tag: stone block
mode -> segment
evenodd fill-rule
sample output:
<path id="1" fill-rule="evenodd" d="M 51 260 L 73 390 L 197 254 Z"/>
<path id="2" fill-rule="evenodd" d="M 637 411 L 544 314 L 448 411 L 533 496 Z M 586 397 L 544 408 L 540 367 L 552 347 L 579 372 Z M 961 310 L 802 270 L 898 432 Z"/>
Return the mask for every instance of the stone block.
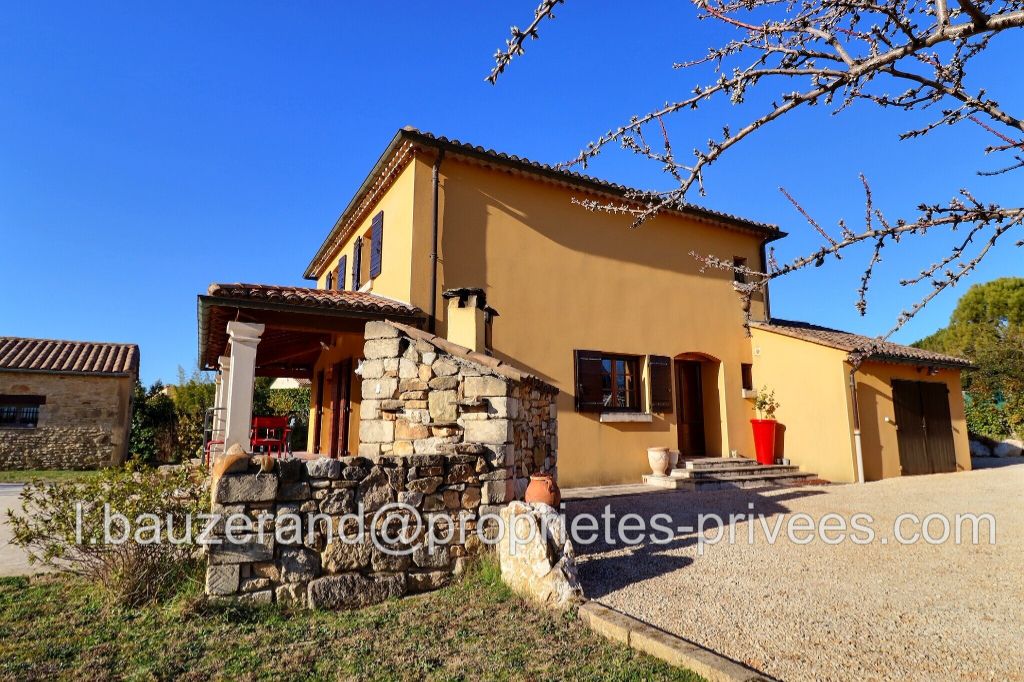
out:
<path id="1" fill-rule="evenodd" d="M 214 499 L 215 503 L 226 504 L 244 502 L 265 502 L 272 501 L 276 498 L 278 483 L 278 477 L 271 475 L 261 475 L 255 474 L 230 474 L 221 476 L 217 481 Z"/>
<path id="2" fill-rule="evenodd" d="M 413 442 L 408 440 L 396 440 L 393 445 L 392 454 L 397 456 L 412 455 L 415 451 Z"/>
<path id="3" fill-rule="evenodd" d="M 361 443 L 389 443 L 394 441 L 395 435 L 395 422 L 380 420 L 360 420 L 359 437 Z"/>
<path id="4" fill-rule="evenodd" d="M 509 384 L 503 379 L 492 376 L 470 376 L 465 379 L 464 388 L 464 393 L 466 397 L 491 397 L 506 396 L 509 391 Z"/>
<path id="5" fill-rule="evenodd" d="M 271 561 L 274 557 L 274 538 L 272 533 L 266 533 L 260 541 L 259 535 L 241 539 L 239 542 L 233 543 L 226 538 L 222 538 L 220 544 L 210 544 L 209 549 L 209 564 L 214 565 L 237 564 L 243 563 Z"/>
<path id="6" fill-rule="evenodd" d="M 513 482 L 508 479 L 503 480 L 489 481 L 483 482 L 481 488 L 481 502 L 485 505 L 500 505 L 512 501 L 514 497 Z"/>
<path id="7" fill-rule="evenodd" d="M 474 509 L 480 506 L 482 498 L 481 488 L 476 486 L 468 486 L 464 492 L 462 493 L 461 502 L 462 507 L 466 509 Z"/>
<path id="8" fill-rule="evenodd" d="M 378 321 L 370 321 L 365 324 L 364 339 L 369 340 L 398 338 L 400 335 L 399 329 L 386 322 Z"/>
<path id="9" fill-rule="evenodd" d="M 383 361 L 379 359 L 373 360 L 364 360 L 359 363 L 357 372 L 363 380 L 380 378 L 384 376 L 384 365 Z"/>
<path id="10" fill-rule="evenodd" d="M 372 512 L 395 500 L 395 491 L 391 486 L 387 474 L 379 467 L 374 467 L 369 475 L 359 485 L 359 497 L 364 507 L 364 512 Z"/>
<path id="11" fill-rule="evenodd" d="M 429 411 L 431 419 L 436 422 L 453 422 L 458 418 L 457 404 L 457 391 L 434 391 L 429 394 L 428 403 Z"/>
<path id="12" fill-rule="evenodd" d="M 303 548 L 286 548 L 281 550 L 279 559 L 281 580 L 286 583 L 296 583 L 305 582 L 320 575 L 321 567 L 320 556 L 311 550 Z"/>
<path id="13" fill-rule="evenodd" d="M 341 477 L 342 467 L 340 460 L 323 457 L 306 461 L 306 466 L 308 477 L 316 479 L 338 479 Z"/>
<path id="14" fill-rule="evenodd" d="M 466 421 L 464 425 L 464 440 L 468 442 L 499 445 L 512 442 L 513 438 L 512 422 L 505 419 L 490 419 L 481 421 L 477 420 Z"/>
<path id="15" fill-rule="evenodd" d="M 407 551 L 407 547 L 391 547 L 386 551 L 381 547 L 373 546 L 371 553 L 371 568 L 372 572 L 394 573 L 407 571 L 412 562 L 411 556 Z"/>
<path id="16" fill-rule="evenodd" d="M 436 377 L 430 380 L 428 384 L 430 389 L 437 390 L 454 390 L 458 388 L 459 380 L 456 376 L 444 376 L 442 377 Z"/>
<path id="17" fill-rule="evenodd" d="M 399 392 L 420 391 L 426 391 L 429 387 L 429 382 L 416 378 L 405 378 L 400 379 L 399 388 Z"/>
<path id="18" fill-rule="evenodd" d="M 309 484 L 303 480 L 299 482 L 285 483 L 279 483 L 279 487 L 277 495 L 277 499 L 283 501 L 301 501 L 310 499 L 311 493 Z"/>
<path id="19" fill-rule="evenodd" d="M 360 418 L 369 420 L 378 419 L 381 417 L 380 405 L 381 401 L 375 400 L 362 400 L 360 407 Z"/>
<path id="20" fill-rule="evenodd" d="M 386 575 L 369 577 L 350 573 L 323 577 L 310 582 L 308 588 L 308 603 L 312 608 L 325 609 L 346 609 L 359 608 L 404 595 L 407 589 L 405 574 Z"/>
<path id="21" fill-rule="evenodd" d="M 398 369 L 398 376 L 403 379 L 418 378 L 419 374 L 418 365 L 415 361 L 407 358 L 401 358 Z"/>
<path id="22" fill-rule="evenodd" d="M 412 423 L 407 420 L 399 419 L 395 424 L 395 429 L 394 436 L 396 439 L 409 440 L 416 440 L 426 438 L 430 436 L 430 428 L 425 425 L 417 423 Z"/>
<path id="23" fill-rule="evenodd" d="M 233 594 L 238 591 L 240 583 L 240 573 L 238 564 L 228 564 L 224 565 L 209 565 L 206 570 L 205 590 L 206 594 L 214 596 L 221 596 Z"/>
<path id="24" fill-rule="evenodd" d="M 352 570 L 360 570 L 369 566 L 372 550 L 372 542 L 367 537 L 358 542 L 348 542 L 341 538 L 334 538 L 324 549 L 321 559 L 324 570 L 329 573 L 339 573 Z"/>
<path id="25" fill-rule="evenodd" d="M 365 341 L 364 347 L 364 357 L 371 360 L 375 359 L 396 358 L 400 356 L 401 352 L 401 338 L 384 338 Z"/>
<path id="26" fill-rule="evenodd" d="M 414 479 L 409 481 L 406 486 L 409 491 L 418 492 L 428 494 L 435 492 L 443 482 L 443 478 L 435 476 L 436 477 L 430 477 Z"/>
<path id="27" fill-rule="evenodd" d="M 492 397 L 488 399 L 489 408 L 488 411 L 492 417 L 512 419 L 518 418 L 520 410 L 519 399 L 510 397 Z"/>
<path id="28" fill-rule="evenodd" d="M 381 454 L 380 443 L 360 443 L 358 447 L 358 455 L 362 457 L 375 457 Z"/>
<path id="29" fill-rule="evenodd" d="M 386 400 L 394 398 L 397 394 L 398 384 L 398 379 L 394 377 L 383 377 L 378 379 L 364 379 L 361 383 L 361 397 L 365 400 Z M 385 409 L 383 404 L 380 409 Z"/>
<path id="30" fill-rule="evenodd" d="M 421 545 L 414 550 L 412 557 L 414 565 L 419 568 L 436 569 L 449 568 L 451 559 L 448 546 L 440 545 L 432 547 Z"/>
<path id="31" fill-rule="evenodd" d="M 433 373 L 438 376 L 451 376 L 457 374 L 458 370 L 458 365 L 453 361 L 444 357 L 436 359 L 431 366 Z"/>

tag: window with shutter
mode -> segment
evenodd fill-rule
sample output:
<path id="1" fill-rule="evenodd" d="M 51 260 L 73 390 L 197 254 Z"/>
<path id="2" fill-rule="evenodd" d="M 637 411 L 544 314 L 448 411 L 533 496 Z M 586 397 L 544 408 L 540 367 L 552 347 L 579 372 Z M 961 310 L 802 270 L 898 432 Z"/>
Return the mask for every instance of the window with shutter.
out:
<path id="1" fill-rule="evenodd" d="M 649 359 L 649 378 L 651 386 L 651 412 L 671 413 L 673 409 L 672 388 L 672 362 L 670 357 L 651 355 Z"/>
<path id="2" fill-rule="evenodd" d="M 357 237 L 354 242 L 352 273 L 352 290 L 357 292 L 361 285 L 360 276 L 362 249 L 362 237 Z"/>
<path id="3" fill-rule="evenodd" d="M 374 216 L 371 227 L 371 243 L 370 266 L 370 271 L 369 275 L 371 279 L 376 277 L 381 273 L 382 259 L 383 214 L 382 210 Z"/>
<path id="4" fill-rule="evenodd" d="M 343 255 L 339 261 L 336 281 L 338 290 L 344 291 L 346 287 L 347 263 L 347 255 Z"/>
<path id="5" fill-rule="evenodd" d="M 575 358 L 576 409 L 580 412 L 601 412 L 604 406 L 603 401 L 603 379 L 602 356 L 600 352 L 576 350 Z"/>

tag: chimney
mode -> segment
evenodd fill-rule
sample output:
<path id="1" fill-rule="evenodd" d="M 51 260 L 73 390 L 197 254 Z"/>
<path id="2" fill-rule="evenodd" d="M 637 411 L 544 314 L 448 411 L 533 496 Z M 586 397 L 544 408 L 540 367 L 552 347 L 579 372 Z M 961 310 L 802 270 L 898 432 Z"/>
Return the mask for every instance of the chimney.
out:
<path id="1" fill-rule="evenodd" d="M 445 290 L 442 295 L 448 300 L 447 311 L 447 340 L 477 352 L 491 354 L 491 330 L 493 318 L 499 314 L 486 304 L 486 294 L 482 288 L 460 288 Z"/>

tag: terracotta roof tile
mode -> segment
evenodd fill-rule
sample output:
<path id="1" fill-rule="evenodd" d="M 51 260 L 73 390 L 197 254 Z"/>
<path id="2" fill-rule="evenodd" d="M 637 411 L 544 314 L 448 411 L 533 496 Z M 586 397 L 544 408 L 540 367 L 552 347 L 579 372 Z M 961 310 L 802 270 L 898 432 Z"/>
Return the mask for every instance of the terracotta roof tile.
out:
<path id="1" fill-rule="evenodd" d="M 140 355 L 138 345 L 125 344 L 10 337 L 0 337 L 0 371 L 42 371 L 56 373 L 111 375 L 138 374 Z"/>
<path id="2" fill-rule="evenodd" d="M 301 287 L 238 283 L 223 284 L 215 283 L 209 286 L 208 295 L 212 297 L 241 300 L 275 302 L 308 307 L 369 312 L 387 315 L 415 316 L 422 315 L 421 311 L 416 307 L 403 302 L 366 292 L 329 290 Z"/>
<path id="3" fill-rule="evenodd" d="M 867 355 L 867 359 L 892 362 L 913 363 L 968 368 L 973 364 L 966 359 L 887 341 L 803 322 L 772 318 L 770 322 L 751 322 L 752 327 L 812 342 L 848 352 L 860 351 L 870 348 L 875 349 Z"/>

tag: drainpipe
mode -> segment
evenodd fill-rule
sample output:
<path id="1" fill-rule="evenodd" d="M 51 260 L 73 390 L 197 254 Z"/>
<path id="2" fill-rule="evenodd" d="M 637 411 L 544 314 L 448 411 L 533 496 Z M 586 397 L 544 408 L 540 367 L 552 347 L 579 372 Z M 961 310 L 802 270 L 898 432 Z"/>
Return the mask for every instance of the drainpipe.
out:
<path id="1" fill-rule="evenodd" d="M 771 321 L 771 311 L 769 289 L 767 281 L 763 288 L 763 301 L 764 317 L 766 321 Z M 768 273 L 767 258 L 767 242 L 762 242 L 760 248 L 760 258 L 761 272 Z"/>
<path id="2" fill-rule="evenodd" d="M 850 372 L 850 388 L 853 408 L 854 428 L 853 432 L 854 436 L 857 468 L 857 479 L 860 484 L 865 482 L 860 418 L 859 413 L 859 408 L 858 393 L 856 383 L 856 368 L 852 368 Z"/>
<path id="3" fill-rule="evenodd" d="M 430 257 L 431 265 L 429 332 L 436 333 L 437 296 L 438 261 L 439 213 L 439 171 L 444 155 L 444 149 L 438 149 L 438 155 L 432 167 L 432 244 Z"/>

